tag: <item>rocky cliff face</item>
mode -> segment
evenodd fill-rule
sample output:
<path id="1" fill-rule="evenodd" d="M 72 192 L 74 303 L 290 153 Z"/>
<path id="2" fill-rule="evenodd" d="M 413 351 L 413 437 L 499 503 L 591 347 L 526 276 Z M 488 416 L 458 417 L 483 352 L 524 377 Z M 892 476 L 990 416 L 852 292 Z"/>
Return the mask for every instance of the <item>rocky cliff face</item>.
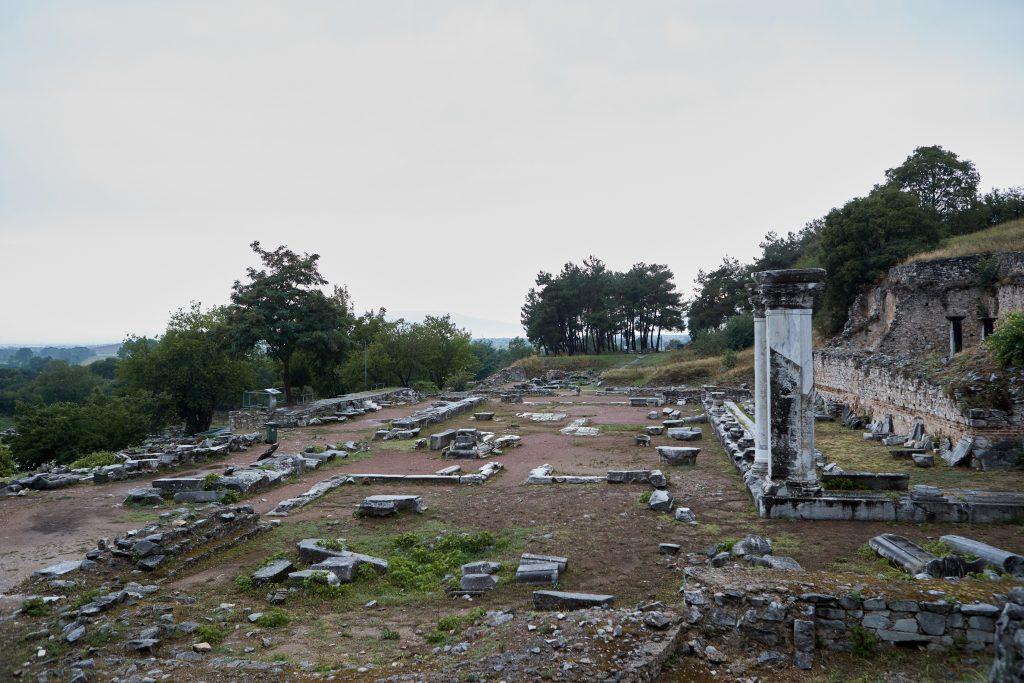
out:
<path id="1" fill-rule="evenodd" d="M 1024 310 L 1024 251 L 990 255 L 979 255 L 900 265 L 891 269 L 885 279 L 855 299 L 846 328 L 830 345 L 895 354 L 950 353 L 950 319 L 960 319 L 963 349 L 980 344 L 986 320 L 991 320 L 996 328 L 1005 313 Z"/>

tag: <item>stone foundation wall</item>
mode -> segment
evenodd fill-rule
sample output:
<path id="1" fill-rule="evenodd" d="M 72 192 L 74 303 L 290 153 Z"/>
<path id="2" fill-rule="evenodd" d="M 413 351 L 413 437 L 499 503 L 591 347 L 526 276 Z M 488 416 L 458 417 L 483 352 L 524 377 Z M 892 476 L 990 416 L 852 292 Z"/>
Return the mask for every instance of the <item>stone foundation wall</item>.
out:
<path id="1" fill-rule="evenodd" d="M 708 632 L 734 640 L 745 649 L 764 650 L 760 657 L 767 661 L 788 659 L 799 668 L 810 669 L 813 665 L 816 649 L 849 652 L 856 650 L 862 652 L 900 645 L 923 647 L 936 652 L 945 652 L 953 648 L 968 651 L 992 651 L 996 633 L 996 622 L 1007 607 L 1005 599 L 984 603 L 962 603 L 937 597 L 922 599 L 910 597 L 863 596 L 855 592 L 839 595 L 816 593 L 790 594 L 741 589 L 731 580 L 732 588 L 715 589 L 710 586 L 684 591 L 690 609 L 688 620 Z M 700 582 L 700 571 L 693 575 Z"/>
<path id="2" fill-rule="evenodd" d="M 923 422 L 926 434 L 939 438 L 947 437 L 954 443 L 966 436 L 975 437 L 975 450 L 981 454 L 991 451 L 1020 451 L 1024 442 L 1024 419 L 1020 405 L 1016 405 L 1012 413 L 991 409 L 972 408 L 966 412 L 937 385 L 920 378 L 909 377 L 901 373 L 882 355 L 826 347 L 814 353 L 815 389 L 824 398 L 849 406 L 858 413 L 876 419 L 891 413 L 895 433 L 908 434 L 916 421 Z"/>

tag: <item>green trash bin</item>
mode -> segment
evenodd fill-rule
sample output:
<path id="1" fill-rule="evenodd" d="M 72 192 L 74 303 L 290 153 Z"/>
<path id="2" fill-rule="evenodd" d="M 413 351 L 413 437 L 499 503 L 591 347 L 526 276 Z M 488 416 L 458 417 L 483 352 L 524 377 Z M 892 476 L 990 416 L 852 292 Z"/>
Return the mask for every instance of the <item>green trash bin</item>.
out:
<path id="1" fill-rule="evenodd" d="M 265 425 L 266 431 L 265 442 L 268 444 L 273 444 L 277 443 L 278 437 L 277 428 L 278 430 L 278 424 L 274 422 L 267 422 Z"/>

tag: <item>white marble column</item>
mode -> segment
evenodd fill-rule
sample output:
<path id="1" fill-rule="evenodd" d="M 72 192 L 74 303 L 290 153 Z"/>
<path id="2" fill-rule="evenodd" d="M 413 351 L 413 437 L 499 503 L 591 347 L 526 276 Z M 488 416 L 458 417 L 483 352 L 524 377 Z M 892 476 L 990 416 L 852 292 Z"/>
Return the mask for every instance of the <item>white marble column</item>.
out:
<path id="1" fill-rule="evenodd" d="M 769 485 L 788 495 L 810 494 L 819 491 L 814 458 L 814 393 L 812 331 L 812 311 L 815 298 L 824 281 L 824 271 L 820 269 L 761 271 L 753 276 L 763 300 L 766 311 L 766 325 L 770 435 Z"/>
<path id="2" fill-rule="evenodd" d="M 764 302 L 756 288 L 749 288 L 753 314 L 754 334 L 754 386 L 755 458 L 751 470 L 760 477 L 768 476 L 770 464 L 770 436 L 769 413 L 768 368 L 768 348 Z"/>

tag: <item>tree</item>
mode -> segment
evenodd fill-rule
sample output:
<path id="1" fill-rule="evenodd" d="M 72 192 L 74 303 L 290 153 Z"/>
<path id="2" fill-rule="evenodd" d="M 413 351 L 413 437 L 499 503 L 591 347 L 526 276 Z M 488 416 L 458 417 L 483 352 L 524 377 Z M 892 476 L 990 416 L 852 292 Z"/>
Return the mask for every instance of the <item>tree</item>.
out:
<path id="1" fill-rule="evenodd" d="M 416 338 L 416 342 L 423 345 L 423 367 L 428 377 L 440 388 L 444 388 L 449 378 L 460 373 L 472 373 L 476 366 L 477 360 L 471 349 L 471 337 L 470 333 L 457 327 L 451 320 L 449 315 L 439 316 L 427 315 L 421 325 L 414 325 Z"/>
<path id="2" fill-rule="evenodd" d="M 127 354 L 119 363 L 117 375 L 128 389 L 140 389 L 167 396 L 178 416 L 184 421 L 188 434 L 209 430 L 215 410 L 219 405 L 237 403 L 242 392 L 254 384 L 254 373 L 246 362 L 231 357 L 228 352 L 224 308 L 203 312 L 198 304 L 193 304 L 190 310 L 180 310 L 171 317 L 167 330 L 153 345 L 145 338 L 130 337 L 123 343 Z"/>
<path id="3" fill-rule="evenodd" d="M 832 210 L 826 217 L 820 236 L 820 259 L 829 276 L 821 299 L 820 324 L 826 333 L 835 333 L 845 322 L 849 307 L 860 288 L 871 282 L 906 256 L 936 244 L 947 232 L 933 210 L 922 207 L 915 196 L 891 187 L 882 187 L 871 192 L 868 196 L 851 200 L 841 208 Z"/>
<path id="4" fill-rule="evenodd" d="M 228 328 L 234 348 L 240 352 L 247 352 L 259 344 L 265 346 L 267 354 L 279 363 L 286 401 L 292 401 L 292 360 L 297 351 L 304 350 L 317 355 L 340 355 L 346 339 L 342 326 L 346 318 L 350 316 L 346 292 L 336 289 L 334 296 L 328 297 L 319 287 L 327 284 L 318 269 L 319 254 L 299 255 L 282 245 L 271 251 L 261 249 L 259 241 L 254 241 L 250 246 L 263 262 L 264 268 L 260 270 L 251 267 L 247 269 L 248 282 L 244 284 L 239 281 L 234 282 L 228 314 Z"/>
<path id="5" fill-rule="evenodd" d="M 63 360 L 52 360 L 47 362 L 41 372 L 37 375 L 32 384 L 31 392 L 46 404 L 65 402 L 79 403 L 86 400 L 94 390 L 102 384 L 102 379 L 82 366 L 71 366 Z"/>
<path id="6" fill-rule="evenodd" d="M 749 277 L 749 268 L 743 265 L 736 259 L 725 256 L 720 267 L 708 272 L 700 270 L 696 278 L 697 291 L 695 297 L 687 309 L 687 326 L 692 336 L 696 339 L 701 333 L 719 329 L 731 317 L 749 308 L 748 295 L 745 287 Z"/>
<path id="7" fill-rule="evenodd" d="M 986 219 L 989 226 L 1024 217 L 1024 187 L 1011 187 L 1001 190 L 995 188 L 984 196 L 983 201 L 986 211 Z"/>
<path id="8" fill-rule="evenodd" d="M 84 404 L 60 402 L 48 406 L 19 403 L 16 411 L 15 426 L 16 432 L 10 441 L 10 446 L 21 469 L 32 469 L 51 461 L 66 465 L 82 455 L 104 450 L 116 450 L 141 442 L 147 435 L 166 425 L 167 411 L 158 399 L 146 393 L 139 393 L 128 396 L 105 396 L 96 391 Z"/>
<path id="9" fill-rule="evenodd" d="M 885 175 L 889 185 L 895 188 L 916 195 L 922 207 L 933 210 L 948 223 L 952 223 L 958 215 L 972 210 L 976 206 L 980 175 L 971 161 L 961 159 L 954 153 L 937 146 L 917 147 L 900 166 L 886 170 Z"/>

